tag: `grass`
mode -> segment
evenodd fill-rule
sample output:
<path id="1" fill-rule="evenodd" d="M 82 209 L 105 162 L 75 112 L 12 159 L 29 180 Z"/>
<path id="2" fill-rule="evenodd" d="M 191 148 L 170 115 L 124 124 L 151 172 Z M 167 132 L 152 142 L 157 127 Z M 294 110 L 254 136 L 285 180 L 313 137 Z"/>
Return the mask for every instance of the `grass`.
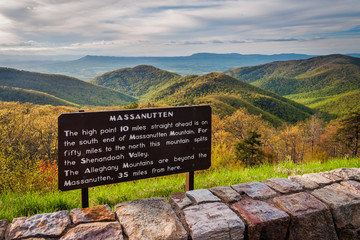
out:
<path id="1" fill-rule="evenodd" d="M 195 172 L 195 189 L 206 188 L 217 186 L 228 186 L 245 182 L 258 181 L 276 177 L 287 177 L 290 175 L 301 175 L 307 173 L 327 171 L 334 169 L 345 167 L 353 167 L 360 168 L 360 158 L 354 158 L 350 159 L 335 159 L 324 162 L 314 161 L 302 164 L 295 164 L 291 162 L 284 162 L 273 165 L 265 164 L 260 167 L 244 168 L 221 169 L 210 171 Z M 176 175 L 146 179 L 96 187 L 89 189 L 90 206 L 106 204 L 113 208 L 116 204 L 127 201 L 140 198 L 161 197 L 168 198 L 170 194 L 185 191 L 185 174 L 178 174 Z M 60 210 L 69 210 L 81 207 L 81 190 L 74 190 L 65 192 L 58 191 L 44 192 L 6 192 L 0 193 L 0 219 L 6 219 L 10 221 L 18 217 L 35 215 L 39 213 L 52 212 Z"/>

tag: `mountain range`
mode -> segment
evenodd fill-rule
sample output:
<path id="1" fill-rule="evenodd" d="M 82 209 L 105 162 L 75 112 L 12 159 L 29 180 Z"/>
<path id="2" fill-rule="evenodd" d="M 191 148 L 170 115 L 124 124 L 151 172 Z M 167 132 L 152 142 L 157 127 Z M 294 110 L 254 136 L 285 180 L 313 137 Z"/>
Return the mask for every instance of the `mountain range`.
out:
<path id="1" fill-rule="evenodd" d="M 335 115 L 340 116 L 358 106 L 360 102 L 360 58 L 342 55 L 333 55 L 314 57 L 309 59 L 275 62 L 256 66 L 246 67 L 241 67 L 226 71 L 225 73 L 239 80 L 244 81 L 253 85 L 270 91 L 320 111 Z"/>
<path id="2" fill-rule="evenodd" d="M 227 115 L 232 113 L 240 107 L 246 107 L 251 113 L 258 114 L 262 114 L 264 118 L 276 125 L 280 125 L 284 121 L 293 123 L 299 120 L 302 120 L 314 113 L 311 109 L 275 94 L 221 73 L 215 72 L 199 76 L 195 75 L 182 76 L 159 69 L 152 66 L 144 65 L 131 68 L 126 68 L 107 73 L 93 79 L 90 82 L 108 87 L 118 91 L 121 91 L 139 99 L 140 102 L 153 102 L 171 105 L 180 105 L 209 104 L 213 106 L 213 111 L 221 115 Z"/>
<path id="3" fill-rule="evenodd" d="M 172 105 L 210 104 L 215 112 L 223 116 L 229 115 L 241 107 L 246 107 L 252 114 L 261 114 L 264 118 L 278 127 L 284 122 L 293 123 L 302 120 L 319 111 L 327 114 L 328 119 L 342 115 L 351 109 L 358 106 L 360 94 L 360 69 L 359 58 L 342 55 L 330 55 L 298 60 L 280 61 L 260 65 L 236 68 L 223 72 L 213 72 L 201 75 L 190 74 L 185 76 L 148 65 L 122 68 L 102 74 L 88 81 L 83 81 L 73 77 L 55 74 L 46 74 L 6 68 L 0 68 L 0 101 L 13 101 L 30 102 L 41 104 L 80 106 L 106 106 L 113 105 L 124 106 L 136 101 Z M 201 53 L 198 58 L 205 57 Z"/>
<path id="4" fill-rule="evenodd" d="M 0 66 L 8 67 L 31 71 L 54 74 L 60 74 L 75 77 L 84 80 L 89 80 L 104 73 L 124 68 L 134 67 L 140 65 L 151 65 L 164 70 L 177 73 L 183 76 L 191 74 L 196 74 L 201 75 L 215 71 L 222 72 L 236 67 L 245 66 L 249 66 L 273 62 L 274 61 L 280 61 L 300 59 L 305 59 L 313 56 L 301 54 L 278 54 L 272 55 L 250 54 L 246 55 L 233 53 L 225 54 L 203 53 L 197 53 L 189 56 L 161 57 L 123 57 L 101 56 L 92 56 L 90 55 L 79 58 L 76 56 L 57 56 L 59 57 L 34 56 L 33 60 L 28 56 L 12 56 L 0 55 Z"/>

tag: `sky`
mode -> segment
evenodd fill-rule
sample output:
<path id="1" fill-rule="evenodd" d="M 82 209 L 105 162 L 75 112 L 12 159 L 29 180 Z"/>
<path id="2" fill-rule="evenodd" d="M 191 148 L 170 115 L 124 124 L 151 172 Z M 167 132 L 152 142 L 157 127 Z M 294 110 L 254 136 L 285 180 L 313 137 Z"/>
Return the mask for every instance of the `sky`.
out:
<path id="1" fill-rule="evenodd" d="M 201 52 L 221 53 L 262 54 L 296 53 L 318 55 L 338 53 L 360 53 L 360 0 L 192 0 L 0 0 L 0 54 L 37 55 L 92 55 L 115 56 L 186 56 Z"/>

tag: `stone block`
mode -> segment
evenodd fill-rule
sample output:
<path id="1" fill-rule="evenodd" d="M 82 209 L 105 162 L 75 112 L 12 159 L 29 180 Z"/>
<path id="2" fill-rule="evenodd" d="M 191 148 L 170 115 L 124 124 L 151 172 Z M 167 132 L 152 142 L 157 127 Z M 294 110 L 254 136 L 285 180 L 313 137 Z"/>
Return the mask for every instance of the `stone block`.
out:
<path id="1" fill-rule="evenodd" d="M 360 182 L 355 181 L 351 180 L 347 181 L 344 181 L 340 182 L 340 184 L 348 188 L 349 188 L 349 190 L 353 193 L 357 195 L 360 195 Z"/>
<path id="2" fill-rule="evenodd" d="M 290 221 L 290 216 L 283 211 L 265 202 L 260 201 L 258 200 L 249 199 L 240 201 L 232 205 L 232 207 L 245 221 L 248 227 L 248 240 L 260 240 L 264 239 L 269 240 L 285 240 L 286 238 L 288 228 Z"/>
<path id="3" fill-rule="evenodd" d="M 99 205 L 101 206 L 97 206 L 86 208 L 76 209 L 72 209 L 70 213 L 70 216 L 73 223 L 75 225 L 82 223 L 98 222 L 109 221 L 115 221 L 115 214 L 113 213 L 108 205 Z"/>
<path id="4" fill-rule="evenodd" d="M 232 185 L 231 187 L 235 190 L 241 194 L 245 193 L 247 195 L 252 198 L 256 200 L 263 200 L 268 199 L 277 195 L 277 193 L 266 185 L 265 184 L 254 181 L 254 182 L 238 184 L 239 185 Z"/>
<path id="5" fill-rule="evenodd" d="M 278 192 L 286 194 L 287 193 L 294 193 L 303 190 L 302 186 L 298 183 L 292 181 L 286 178 L 273 178 L 265 180 L 261 183 L 267 184 L 266 185 Z"/>
<path id="6" fill-rule="evenodd" d="M 192 205 L 192 201 L 184 194 L 186 193 L 178 192 L 180 193 L 175 193 L 170 195 L 169 198 L 169 202 L 172 207 L 181 220 L 182 221 L 183 221 L 182 216 L 183 218 L 183 214 L 182 210 L 187 207 Z"/>
<path id="7" fill-rule="evenodd" d="M 71 223 L 70 218 L 67 211 L 60 211 L 53 213 L 49 213 L 39 214 L 29 217 L 25 217 L 15 218 L 10 226 L 9 233 L 9 239 L 13 240 L 14 239 L 18 239 L 34 237 L 57 237 L 61 235 L 64 231 Z"/>
<path id="8" fill-rule="evenodd" d="M 360 228 L 358 229 L 347 229 L 339 230 L 339 240 L 359 240 L 360 238 Z"/>
<path id="9" fill-rule="evenodd" d="M 221 200 L 210 192 L 208 189 L 199 189 L 195 190 L 187 191 L 186 194 L 195 204 L 199 204 L 209 202 L 220 202 Z"/>
<path id="10" fill-rule="evenodd" d="M 184 218 L 183 209 L 193 204 L 191 200 L 184 194 L 186 193 L 178 192 L 180 193 L 175 193 L 170 195 L 169 198 L 169 202 L 175 212 L 180 220 L 185 226 L 185 222 Z"/>
<path id="11" fill-rule="evenodd" d="M 220 202 L 214 202 L 210 203 L 205 203 L 203 204 L 190 206 L 184 209 L 184 213 L 186 222 L 193 240 L 223 240 L 227 239 L 231 240 L 234 239 L 238 240 L 244 239 L 245 226 L 241 219 L 225 204 Z"/>
<path id="12" fill-rule="evenodd" d="M 341 178 L 333 173 L 328 171 L 324 171 L 326 172 L 320 172 L 319 174 L 327 178 L 333 182 L 334 183 L 336 183 L 342 181 L 342 178 Z"/>
<path id="13" fill-rule="evenodd" d="M 119 204 L 115 206 L 115 212 L 118 219 L 123 228 L 124 233 L 126 234 L 129 240 L 135 240 L 133 239 L 142 240 L 172 239 L 187 240 L 188 235 L 183 226 L 168 202 L 163 198 L 150 198 L 148 199 L 139 199 Z"/>
<path id="14" fill-rule="evenodd" d="M 229 186 L 221 186 L 219 187 L 214 187 L 209 189 L 214 195 L 218 197 L 223 201 L 227 203 L 234 203 L 241 200 L 241 195 Z"/>
<path id="15" fill-rule="evenodd" d="M 44 238 L 40 237 L 40 238 L 35 237 L 33 238 L 26 238 L 26 240 L 50 240 L 59 239 L 57 238 Z"/>
<path id="16" fill-rule="evenodd" d="M 307 180 L 310 180 L 318 184 L 320 187 L 331 184 L 332 182 L 331 180 L 325 177 L 318 173 L 310 173 L 308 174 L 303 174 L 305 175 L 301 176 Z"/>
<path id="17" fill-rule="evenodd" d="M 103 239 L 110 240 L 122 240 L 124 239 L 121 225 L 117 222 L 95 222 L 93 223 L 87 223 L 78 225 L 75 227 L 70 229 L 65 235 L 60 238 L 60 240 L 80 240 L 78 239 L 95 240 Z"/>
<path id="18" fill-rule="evenodd" d="M 291 216 L 291 220 L 289 230 L 289 240 L 317 239 L 318 240 L 338 240 L 337 236 L 330 211 L 324 203 L 317 199 L 313 196 L 307 193 L 302 192 L 285 196 L 275 197 L 273 200 L 280 208 L 286 212 Z"/>
<path id="19" fill-rule="evenodd" d="M 307 178 L 304 178 L 300 175 L 296 175 L 294 176 L 290 176 L 287 178 L 291 180 L 291 181 L 299 183 L 303 188 L 308 189 L 316 189 L 320 187 L 317 183 Z"/>
<path id="20" fill-rule="evenodd" d="M 7 220 L 0 220 L 0 240 L 4 240 L 5 238 L 6 231 L 9 224 Z"/>
<path id="21" fill-rule="evenodd" d="M 341 169 L 337 169 L 330 171 L 330 172 L 336 175 L 345 180 L 355 180 L 360 181 L 360 168 L 339 168 Z"/>
<path id="22" fill-rule="evenodd" d="M 337 183 L 334 184 L 314 191 L 313 190 L 312 195 L 324 202 L 330 207 L 335 223 L 336 227 L 339 229 L 349 228 L 353 229 L 360 228 L 360 197 L 353 194 L 349 192 L 347 188 Z"/>

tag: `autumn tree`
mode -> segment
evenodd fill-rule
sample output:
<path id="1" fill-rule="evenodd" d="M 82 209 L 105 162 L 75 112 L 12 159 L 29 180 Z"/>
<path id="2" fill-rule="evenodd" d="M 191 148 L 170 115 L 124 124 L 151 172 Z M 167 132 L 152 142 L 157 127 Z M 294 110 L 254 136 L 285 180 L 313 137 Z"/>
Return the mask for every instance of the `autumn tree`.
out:
<path id="1" fill-rule="evenodd" d="M 269 123 L 263 120 L 261 115 L 255 115 L 251 114 L 244 108 L 240 108 L 230 116 L 225 119 L 225 130 L 230 133 L 235 140 L 240 141 L 249 136 L 251 131 L 255 131 L 262 135 L 263 142 L 269 135 L 272 128 Z"/>
<path id="2" fill-rule="evenodd" d="M 355 157 L 358 155 L 360 142 L 359 144 L 360 138 L 360 109 L 358 109 L 358 110 L 350 112 L 349 114 L 338 120 L 339 124 L 339 128 L 337 129 L 336 136 L 337 140 L 344 144 L 344 145 L 347 149 L 349 154 L 351 157 Z"/>
<path id="3" fill-rule="evenodd" d="M 279 134 L 279 140 L 278 144 L 281 146 L 278 149 L 279 152 L 278 155 L 282 159 L 288 159 L 296 163 L 301 161 L 301 156 L 300 154 L 302 150 L 302 140 L 301 135 L 300 126 L 296 125 L 284 125 L 278 134 Z"/>
<path id="4" fill-rule="evenodd" d="M 299 157 L 298 157 L 301 162 L 305 159 L 310 159 L 317 158 L 321 155 L 319 151 L 320 151 L 319 147 L 320 139 L 325 130 L 324 127 L 325 123 L 320 119 L 318 115 L 314 115 L 308 119 L 304 121 L 297 124 L 299 132 L 299 141 L 301 145 L 299 149 Z"/>
<path id="5" fill-rule="evenodd" d="M 334 158 L 338 157 L 341 152 L 341 145 L 338 141 L 336 137 L 336 133 L 338 128 L 338 123 L 335 121 L 330 121 L 332 122 L 328 123 L 324 130 L 324 133 L 320 136 L 319 147 L 326 155 L 327 158 Z"/>

